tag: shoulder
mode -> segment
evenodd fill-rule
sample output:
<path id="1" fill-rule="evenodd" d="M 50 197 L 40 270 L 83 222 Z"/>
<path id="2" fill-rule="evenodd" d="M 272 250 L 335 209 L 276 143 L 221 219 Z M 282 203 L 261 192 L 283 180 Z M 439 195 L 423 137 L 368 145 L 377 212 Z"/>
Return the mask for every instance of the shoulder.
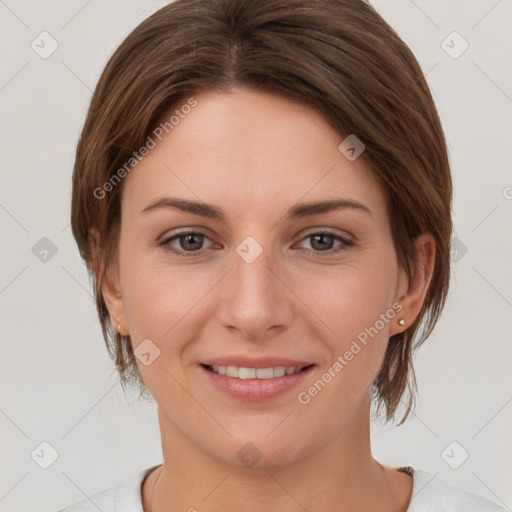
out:
<path id="1" fill-rule="evenodd" d="M 99 509 L 103 512 L 143 512 L 141 493 L 141 485 L 144 479 L 152 470 L 158 466 L 153 467 L 142 470 L 130 476 L 130 477 L 115 486 L 99 491 L 56 512 L 98 512 Z"/>
<path id="2" fill-rule="evenodd" d="M 507 512 L 511 512 L 506 508 L 478 495 L 469 492 L 448 483 L 427 471 L 410 468 L 413 478 L 413 486 L 411 500 L 407 512 Z"/>

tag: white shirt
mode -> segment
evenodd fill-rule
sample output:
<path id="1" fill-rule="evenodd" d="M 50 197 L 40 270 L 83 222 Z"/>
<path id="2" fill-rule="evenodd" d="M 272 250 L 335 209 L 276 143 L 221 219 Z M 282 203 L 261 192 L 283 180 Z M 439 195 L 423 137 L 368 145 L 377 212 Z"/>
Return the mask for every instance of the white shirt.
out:
<path id="1" fill-rule="evenodd" d="M 406 512 L 510 512 L 510 509 L 498 505 L 484 498 L 461 489 L 436 478 L 430 472 L 407 467 L 407 472 L 413 476 L 413 486 L 411 500 Z M 142 470 L 126 480 L 115 486 L 93 494 L 90 498 L 86 498 L 62 509 L 58 512 L 105 512 L 143 512 L 141 493 L 141 485 L 146 475 L 161 464 Z"/>

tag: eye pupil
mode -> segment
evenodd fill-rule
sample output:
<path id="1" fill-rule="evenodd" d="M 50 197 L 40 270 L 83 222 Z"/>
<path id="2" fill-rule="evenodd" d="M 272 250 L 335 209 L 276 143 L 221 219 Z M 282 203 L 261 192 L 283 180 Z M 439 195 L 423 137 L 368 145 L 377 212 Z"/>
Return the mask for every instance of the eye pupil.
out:
<path id="1" fill-rule="evenodd" d="M 187 234 L 179 236 L 180 244 L 184 250 L 196 250 L 201 248 L 203 235 L 191 233 L 192 234 Z M 189 242 L 191 243 L 192 247 L 186 247 Z M 195 239 L 196 241 L 199 237 L 199 241 L 194 242 Z"/>
<path id="2" fill-rule="evenodd" d="M 333 236 L 328 234 L 317 234 L 312 236 L 312 248 L 316 242 L 320 242 L 320 245 L 319 250 L 327 250 L 331 248 L 332 248 Z M 325 238 L 326 238 L 330 239 L 330 243 L 326 243 L 328 247 L 326 247 L 325 242 Z"/>

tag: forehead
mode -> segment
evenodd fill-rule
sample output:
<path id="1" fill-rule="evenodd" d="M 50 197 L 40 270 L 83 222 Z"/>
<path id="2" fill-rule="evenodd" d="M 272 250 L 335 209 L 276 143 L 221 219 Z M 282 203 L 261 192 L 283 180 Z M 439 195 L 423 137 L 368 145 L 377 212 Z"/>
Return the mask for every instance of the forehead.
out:
<path id="1" fill-rule="evenodd" d="M 196 105 L 192 108 L 181 108 L 178 102 L 163 120 L 168 120 L 174 115 L 172 127 L 163 132 L 162 138 L 136 166 L 126 178 L 123 194 L 123 209 L 140 212 L 151 200 L 166 194 L 223 205 L 238 212 L 254 210 L 263 215 L 261 208 L 284 209 L 300 201 L 310 201 L 332 197 L 345 197 L 368 204 L 378 213 L 384 213 L 385 204 L 383 191 L 377 176 L 361 158 L 351 161 L 337 148 L 346 137 L 336 132 L 318 112 L 308 106 L 284 97 L 264 92 L 245 89 L 235 89 L 227 93 L 207 92 L 193 95 Z M 188 105 L 185 97 L 182 105 Z"/>

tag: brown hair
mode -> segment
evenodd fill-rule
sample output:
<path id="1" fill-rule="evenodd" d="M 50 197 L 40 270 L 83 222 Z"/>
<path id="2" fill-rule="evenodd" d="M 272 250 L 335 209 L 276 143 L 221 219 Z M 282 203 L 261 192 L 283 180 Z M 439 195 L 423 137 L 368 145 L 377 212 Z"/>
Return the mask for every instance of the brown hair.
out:
<path id="1" fill-rule="evenodd" d="M 380 411 L 385 405 L 386 421 L 393 418 L 405 392 L 409 395 L 402 424 L 414 405 L 416 381 L 412 364 L 412 352 L 429 336 L 443 309 L 449 284 L 452 186 L 445 138 L 436 107 L 421 69 L 410 49 L 372 7 L 362 0 L 178 0 L 162 8 L 145 20 L 128 35 L 107 63 L 94 92 L 77 148 L 73 177 L 71 224 L 74 236 L 95 288 L 97 308 L 108 351 L 115 364 L 123 385 L 137 381 L 143 394 L 145 387 L 138 370 L 129 336 L 122 336 L 113 329 L 101 289 L 105 268 L 116 264 L 121 210 L 122 180 L 100 199 L 94 191 L 108 182 L 145 142 L 165 113 L 180 100 L 200 91 L 227 91 L 238 85 L 282 95 L 313 107 L 342 135 L 355 134 L 366 146 L 361 156 L 380 178 L 386 194 L 395 249 L 399 265 L 410 274 L 419 262 L 413 239 L 423 232 L 432 232 L 436 243 L 436 256 L 431 282 L 421 310 L 415 322 L 403 332 L 390 338 L 382 367 L 372 387 Z M 100 242 L 98 265 L 93 262 L 90 234 L 92 229 L 98 230 Z"/>

